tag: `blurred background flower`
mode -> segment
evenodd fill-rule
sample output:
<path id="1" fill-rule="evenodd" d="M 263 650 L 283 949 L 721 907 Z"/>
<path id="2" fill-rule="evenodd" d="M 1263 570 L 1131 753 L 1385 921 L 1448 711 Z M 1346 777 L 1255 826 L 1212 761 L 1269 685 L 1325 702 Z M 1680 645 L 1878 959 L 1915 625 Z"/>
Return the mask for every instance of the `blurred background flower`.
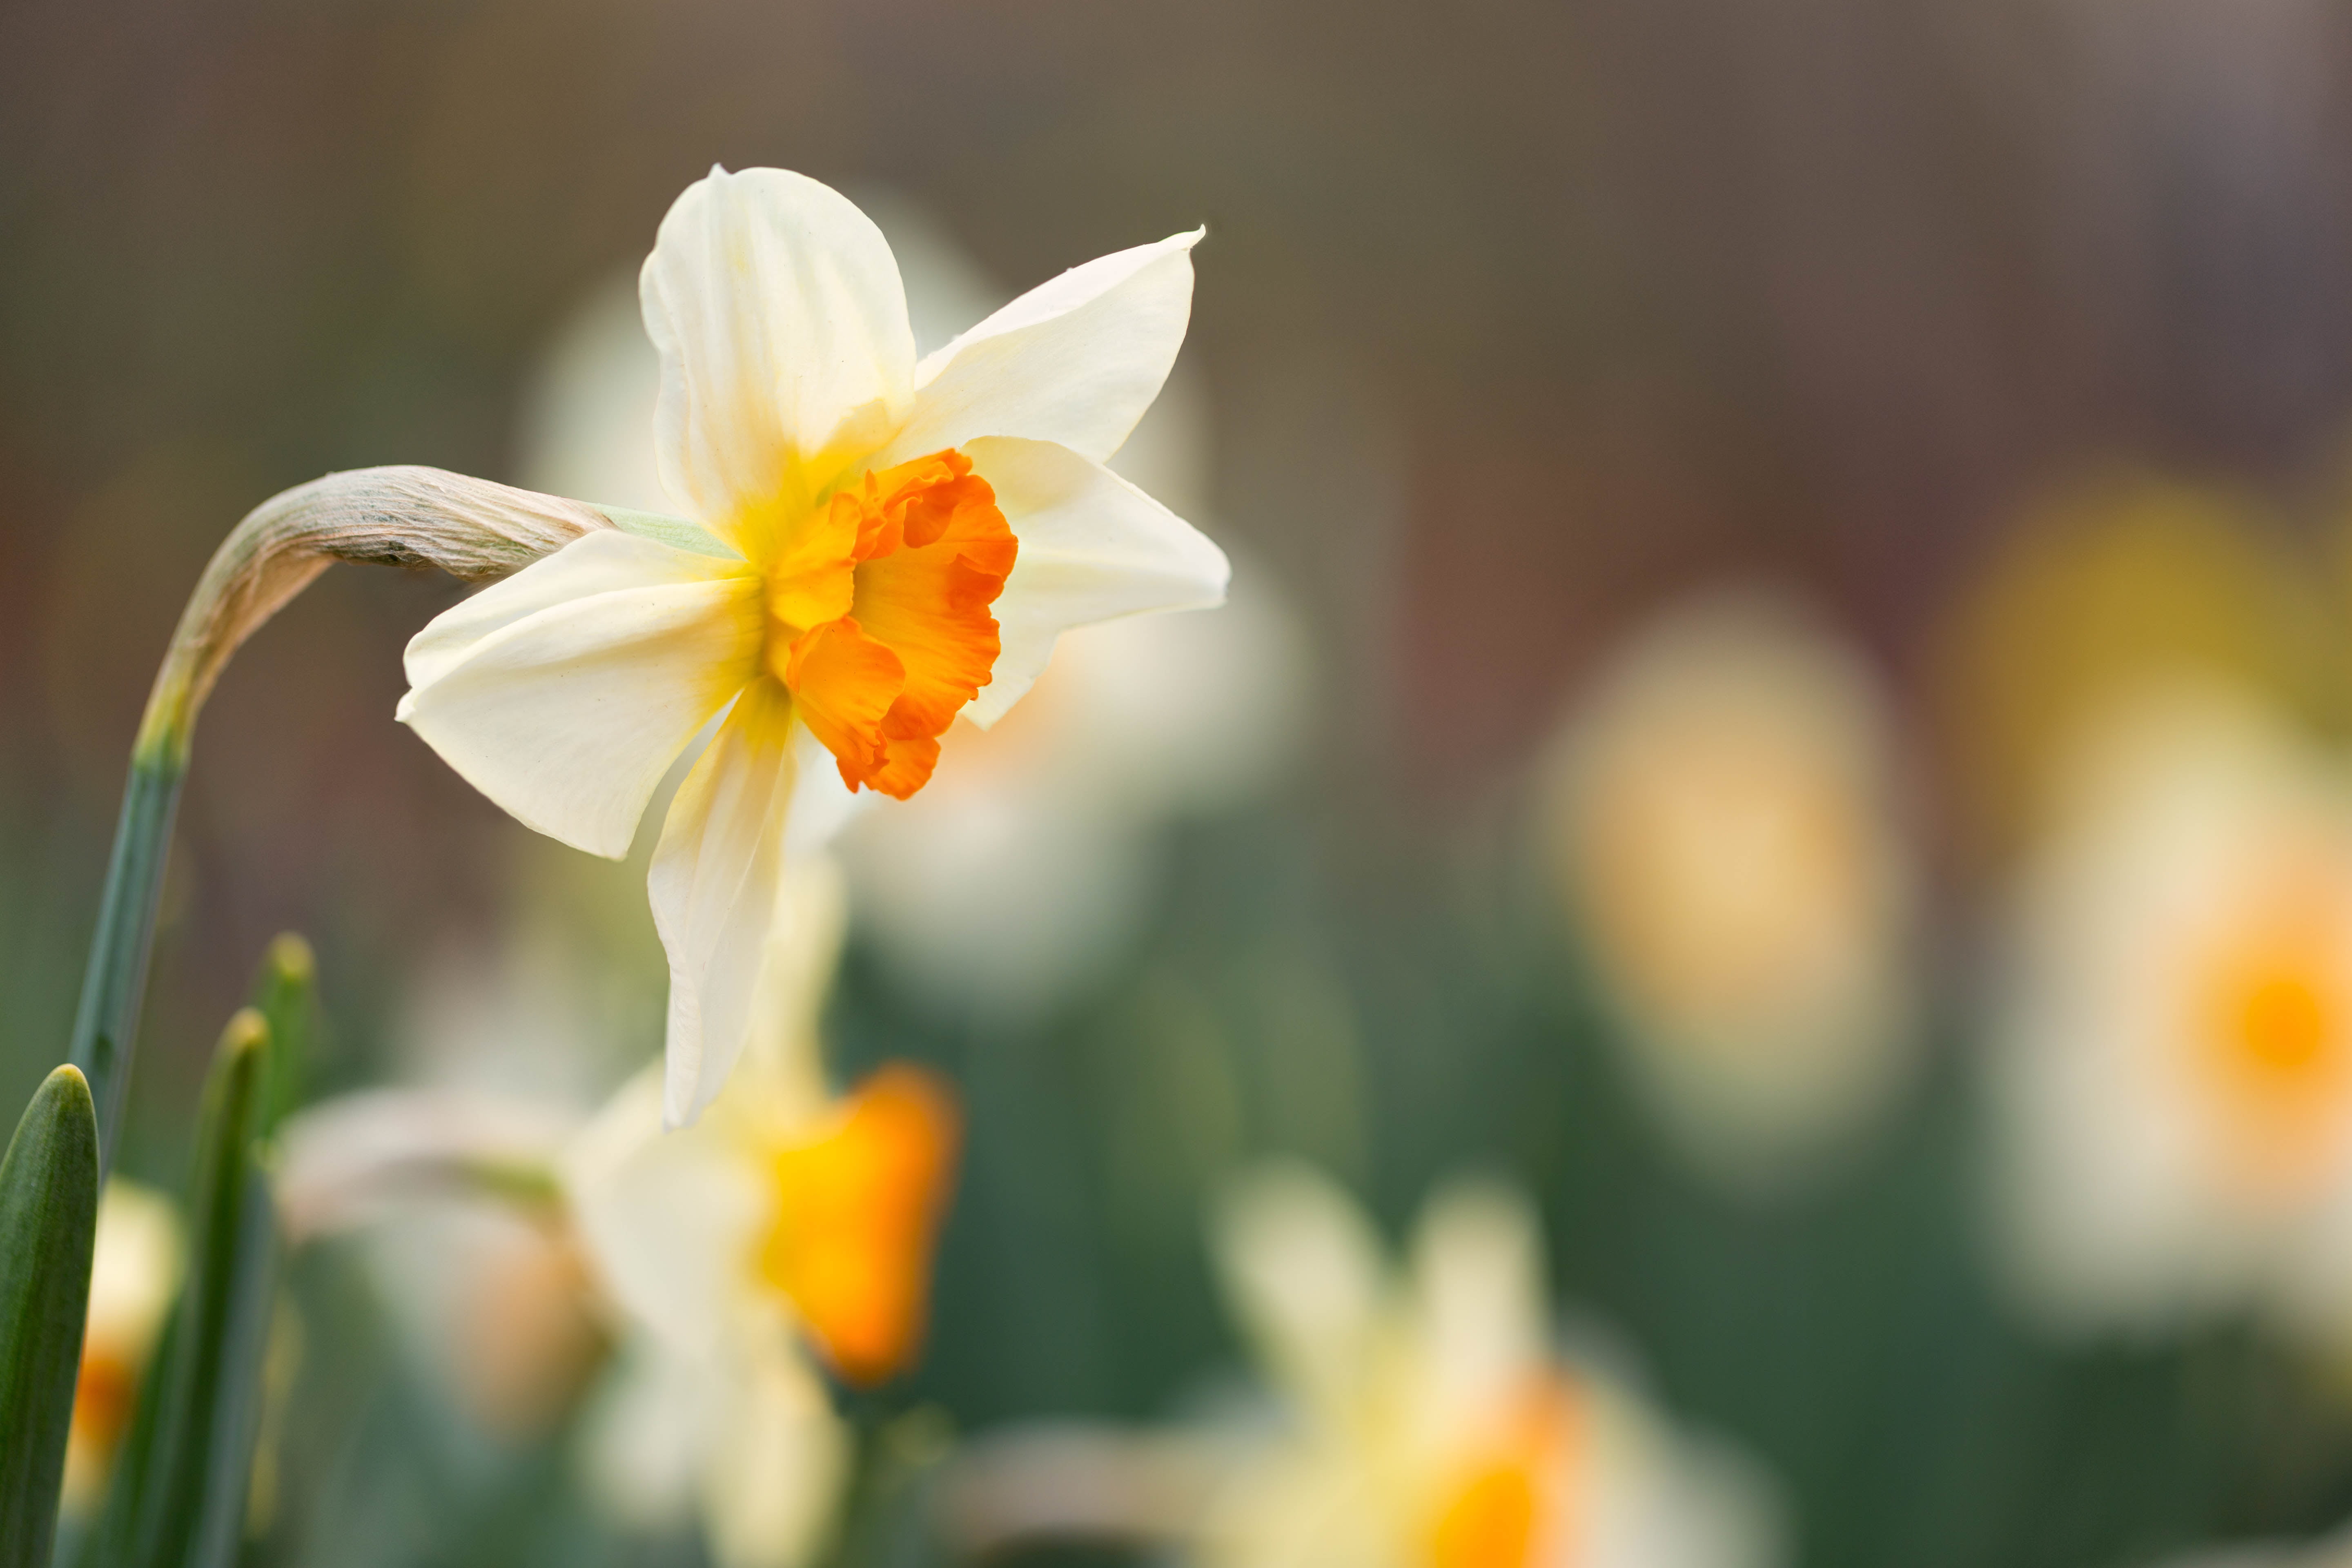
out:
<path id="1" fill-rule="evenodd" d="M 2113 464 L 2028 494 L 2011 535 L 1958 595 L 1938 636 L 1945 734 L 1951 765 L 1958 844 L 1979 867 L 2002 864 L 2037 839 L 2084 729 L 2150 686 L 2181 679 L 2219 680 L 2262 693 L 2286 713 L 2326 727 L 2346 721 L 2349 641 L 2340 626 L 2344 602 L 2316 540 L 2296 538 L 2275 508 L 2245 489 Z"/>
<path id="2" fill-rule="evenodd" d="M 2013 970 L 2002 1004 L 1996 1093 L 2004 1114 L 2001 1183 L 2022 1286 L 2053 1314 L 2080 1322 L 2168 1331 L 2221 1310 L 2262 1309 L 2342 1344 L 2352 1313 L 2352 776 L 2344 761 L 2239 690 L 2175 686 L 2126 703 L 2087 730 L 2043 845 L 2027 867 L 2017 898 Z"/>
<path id="3" fill-rule="evenodd" d="M 1780 1558 L 1769 1493 L 1737 1460 L 1679 1436 L 1614 1376 L 1552 1351 L 1539 1235 L 1525 1201 L 1505 1187 L 1458 1184 L 1432 1197 L 1414 1235 L 1409 1277 L 1396 1278 L 1368 1220 L 1328 1179 L 1301 1165 L 1257 1172 L 1230 1197 L 1213 1242 L 1233 1304 L 1278 1404 L 1280 1427 L 1243 1457 L 1201 1526 L 1201 1561 L 1243 1568 L 1330 1563 L 1470 1568 L 1579 1563 L 1668 1568 L 1759 1568 Z"/>
<path id="4" fill-rule="evenodd" d="M 1671 610 L 1616 657 L 1553 746 L 1544 786 L 1542 827 L 1563 896 L 1602 986 L 1623 1018 L 1633 1068 L 1690 1158 L 1741 1187 L 1773 1187 L 1811 1170 L 1878 1116 L 1910 1077 L 1918 1045 L 1915 992 L 1917 873 L 1906 832 L 1898 752 L 1888 700 L 1864 658 L 1782 597 L 1754 590 L 1722 593 Z"/>
<path id="5" fill-rule="evenodd" d="M 185 1261 L 184 1231 L 176 1210 L 167 1196 L 132 1182 L 115 1177 L 106 1187 L 100 1207 L 82 1359 L 66 1461 L 64 1508 L 68 1515 L 89 1516 L 103 1498 L 113 1460 L 134 1415 L 140 1382 L 175 1298 Z"/>
<path id="6" fill-rule="evenodd" d="M 2340 1531 L 2324 1539 L 2301 1542 L 2270 1542 L 2223 1547 L 2201 1552 L 2174 1560 L 2174 1568 L 2332 1568 L 2352 1559 L 2352 1548 Z"/>

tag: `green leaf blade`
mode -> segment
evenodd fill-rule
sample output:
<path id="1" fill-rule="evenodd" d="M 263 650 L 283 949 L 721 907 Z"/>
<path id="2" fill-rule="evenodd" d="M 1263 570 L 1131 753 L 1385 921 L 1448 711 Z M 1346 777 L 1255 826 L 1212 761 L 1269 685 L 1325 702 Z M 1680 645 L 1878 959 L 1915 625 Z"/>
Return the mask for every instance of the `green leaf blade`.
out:
<path id="1" fill-rule="evenodd" d="M 99 1140 L 95 1102 L 80 1070 L 66 1065 L 53 1071 L 31 1100 L 0 1163 L 0 1568 L 48 1568 L 86 1319 L 99 1192 Z"/>
<path id="2" fill-rule="evenodd" d="M 249 1007 L 237 1013 L 225 1033 L 205 1090 L 193 1181 L 191 1268 L 161 1352 L 150 1370 L 131 1437 L 98 1527 L 89 1539 L 83 1563 L 110 1568 L 212 1568 L 235 1562 L 241 1541 L 261 1395 L 261 1373 L 273 1312 L 279 1247 L 275 1208 L 262 1152 L 272 1081 L 270 1028 L 260 1012 Z"/>

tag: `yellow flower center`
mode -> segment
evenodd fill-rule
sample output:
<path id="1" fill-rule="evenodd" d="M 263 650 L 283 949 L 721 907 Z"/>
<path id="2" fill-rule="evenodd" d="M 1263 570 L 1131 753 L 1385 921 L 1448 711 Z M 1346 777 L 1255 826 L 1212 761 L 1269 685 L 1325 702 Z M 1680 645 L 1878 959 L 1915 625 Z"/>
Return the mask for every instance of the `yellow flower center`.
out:
<path id="1" fill-rule="evenodd" d="M 1442 1489 L 1428 1537 L 1427 1568 L 1531 1568 L 1540 1538 L 1559 1538 L 1562 1525 L 1562 1500 L 1551 1480 L 1563 1471 L 1564 1447 L 1574 1439 L 1576 1410 L 1571 1389 L 1547 1380 L 1513 1412 L 1494 1441 L 1481 1446 Z"/>
<path id="2" fill-rule="evenodd" d="M 2352 1089 L 2352 1003 L 2334 958 L 2334 926 L 2319 910 L 2299 905 L 2252 929 L 2209 970 L 2201 1043 L 2202 1068 L 2223 1118 L 2227 1159 L 2249 1184 L 2275 1193 L 2298 1191 L 2317 1175 L 2341 1144 L 2347 1090 Z"/>
<path id="3" fill-rule="evenodd" d="M 1580 865 L 1591 874 L 1595 921 L 1636 998 L 1706 1045 L 1738 1046 L 1767 1036 L 1755 1023 L 1807 1005 L 1844 973 L 1876 910 L 1872 816 L 1856 784 L 1769 723 L 1707 710 L 1654 720 L 1651 731 L 1603 764 L 1578 824 Z"/>
<path id="4" fill-rule="evenodd" d="M 919 1347 L 927 1301 L 931 1249 L 945 1202 L 958 1134 L 958 1115 L 946 1086 L 927 1071 L 894 1064 L 874 1073 L 814 1134 L 775 1151 L 771 1159 L 773 1215 L 756 1262 L 761 1279 L 789 1300 L 803 1327 L 842 1376 L 856 1383 L 879 1382 L 907 1366 Z"/>
<path id="5" fill-rule="evenodd" d="M 1537 1499 L 1534 1479 L 1523 1464 L 1505 1461 L 1480 1468 L 1463 1479 L 1441 1511 L 1431 1537 L 1430 1568 L 1523 1568 L 1529 1563 L 1536 1524 Z"/>
<path id="6" fill-rule="evenodd" d="M 800 718 L 835 757 L 844 781 L 905 799 L 928 781 L 939 757 L 939 740 L 959 710 L 990 681 L 1001 643 L 991 608 L 1013 565 L 1018 546 L 990 486 L 960 451 L 950 448 L 852 480 L 833 493 L 783 539 L 764 567 L 768 619 L 763 667 L 793 693 Z"/>

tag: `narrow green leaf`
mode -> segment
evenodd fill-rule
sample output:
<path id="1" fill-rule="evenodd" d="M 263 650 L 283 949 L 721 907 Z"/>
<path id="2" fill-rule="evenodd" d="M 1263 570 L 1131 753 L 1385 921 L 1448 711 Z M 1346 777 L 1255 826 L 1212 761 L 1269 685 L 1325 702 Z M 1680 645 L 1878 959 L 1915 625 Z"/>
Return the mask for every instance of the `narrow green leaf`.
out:
<path id="1" fill-rule="evenodd" d="M 0 1163 L 0 1568 L 48 1568 L 86 1318 L 99 1191 L 98 1131 L 93 1100 L 82 1072 L 68 1064 L 54 1070 L 32 1098 Z"/>
<path id="2" fill-rule="evenodd" d="M 114 1456 L 105 1503 L 97 1520 L 83 1531 L 78 1562 L 84 1568 L 108 1568 L 126 1561 L 139 1518 L 137 1504 L 154 1487 L 168 1369 L 177 1363 L 183 1329 L 180 1314 L 175 1311 L 164 1323 L 141 1385 L 132 1421 Z"/>
<path id="3" fill-rule="evenodd" d="M 228 1310 L 223 1321 L 215 1394 L 207 1422 L 205 1452 L 199 1453 L 202 1488 L 184 1562 L 191 1568 L 232 1568 L 242 1545 L 266 1392 L 265 1370 L 277 1300 L 279 1233 L 270 1181 L 254 1151 L 248 1150 L 242 1208 L 237 1226 Z"/>
<path id="4" fill-rule="evenodd" d="M 205 1089 L 193 1178 L 191 1268 L 179 1303 L 142 1394 L 140 1409 L 98 1527 L 89 1538 L 83 1562 L 109 1568 L 210 1568 L 233 1562 L 241 1535 L 274 1295 L 278 1244 L 276 1218 L 261 1151 L 271 1072 L 269 1027 L 259 1011 L 247 1007 L 227 1026 Z"/>

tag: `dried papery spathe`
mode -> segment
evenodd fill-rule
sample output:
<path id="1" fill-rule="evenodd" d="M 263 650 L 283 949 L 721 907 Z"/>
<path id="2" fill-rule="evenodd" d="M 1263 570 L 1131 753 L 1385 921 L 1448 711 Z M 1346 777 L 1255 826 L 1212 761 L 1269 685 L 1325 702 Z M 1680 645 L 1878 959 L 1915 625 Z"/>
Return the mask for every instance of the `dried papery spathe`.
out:
<path id="1" fill-rule="evenodd" d="M 544 495 L 428 467 L 398 465 L 335 472 L 281 492 L 248 513 L 215 552 L 184 610 L 152 692 L 138 750 L 173 746 L 184 760 L 195 716 L 229 658 L 248 637 L 334 561 L 407 567 L 434 567 L 467 582 L 507 576 L 588 532 L 614 527 L 605 513 L 583 502 Z"/>
<path id="2" fill-rule="evenodd" d="M 282 492 L 248 512 L 216 550 L 186 605 L 155 679 L 138 737 L 68 1056 L 87 1076 L 98 1107 L 102 1160 L 110 1163 L 125 1092 L 159 891 L 196 717 L 226 663 L 244 640 L 334 561 L 441 569 L 467 581 L 507 575 L 590 532 L 613 531 L 620 519 L 588 505 L 424 467 L 398 466 L 337 472 Z"/>

